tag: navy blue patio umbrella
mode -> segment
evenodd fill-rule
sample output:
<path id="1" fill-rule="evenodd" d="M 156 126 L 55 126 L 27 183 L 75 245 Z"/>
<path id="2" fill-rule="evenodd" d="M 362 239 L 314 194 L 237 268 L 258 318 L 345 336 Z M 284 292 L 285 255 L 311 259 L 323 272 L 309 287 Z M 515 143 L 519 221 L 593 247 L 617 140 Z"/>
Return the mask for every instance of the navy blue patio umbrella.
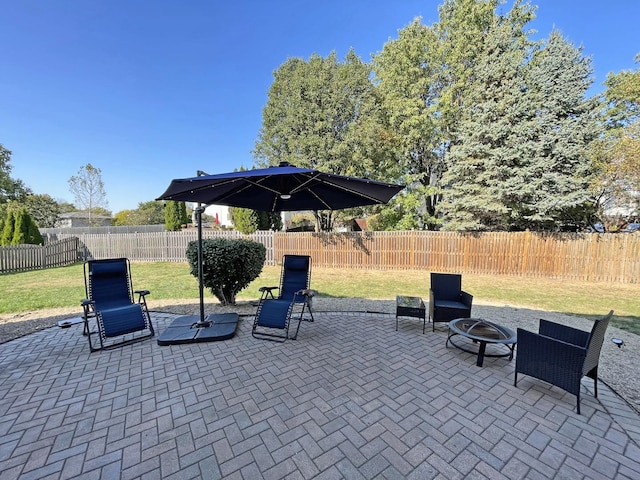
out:
<path id="1" fill-rule="evenodd" d="M 196 218 L 198 226 L 198 253 L 200 296 L 200 310 L 201 322 L 204 323 L 204 309 L 202 275 L 202 251 L 201 216 L 206 205 L 221 205 L 273 212 L 319 210 L 334 210 L 386 203 L 405 186 L 360 178 L 326 173 L 313 169 L 299 168 L 283 162 L 279 166 L 250 170 L 210 175 L 205 174 L 194 177 L 172 180 L 168 188 L 157 200 L 165 200 L 191 202 L 200 204 L 196 211 Z"/>
<path id="2" fill-rule="evenodd" d="M 314 210 L 333 210 L 363 206 L 387 202 L 405 186 L 360 178 L 331 174 L 312 169 L 294 167 L 285 162 L 275 167 L 193 177 L 173 180 L 167 189 L 157 200 L 187 201 L 208 205 L 223 205 L 271 212 Z"/>

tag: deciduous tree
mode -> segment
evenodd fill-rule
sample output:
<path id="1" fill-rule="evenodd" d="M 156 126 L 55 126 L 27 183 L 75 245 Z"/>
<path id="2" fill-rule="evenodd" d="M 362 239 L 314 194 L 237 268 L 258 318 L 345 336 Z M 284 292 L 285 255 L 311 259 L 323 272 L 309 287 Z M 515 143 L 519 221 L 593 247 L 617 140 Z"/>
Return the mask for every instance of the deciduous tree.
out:
<path id="1" fill-rule="evenodd" d="M 596 192 L 603 192 L 603 198 L 607 199 L 620 205 L 635 205 L 634 217 L 640 214 L 640 68 L 632 71 L 622 71 L 616 74 L 610 74 L 606 82 L 605 100 L 607 107 L 607 130 L 605 136 L 597 142 L 593 151 L 593 156 L 597 161 L 599 176 L 594 184 Z M 601 221 L 607 223 L 605 218 L 601 214 Z M 636 58 L 636 62 L 640 62 L 640 53 Z"/>
<path id="2" fill-rule="evenodd" d="M 13 200 L 20 200 L 32 192 L 27 188 L 21 180 L 15 179 L 10 176 L 12 168 L 11 163 L 11 152 L 0 143 L 0 204 L 6 203 Z"/>
<path id="3" fill-rule="evenodd" d="M 386 43 L 381 53 L 373 58 L 375 76 L 389 127 L 389 137 L 396 148 L 396 156 L 400 169 L 406 176 L 407 194 L 397 196 L 385 210 L 395 214 L 381 216 L 390 219 L 402 213 L 397 225 L 414 225 L 423 229 L 439 228 L 440 222 L 437 206 L 442 194 L 442 176 L 447 167 L 445 159 L 450 146 L 458 140 L 458 131 L 463 112 L 468 106 L 468 86 L 476 74 L 475 69 L 488 30 L 496 17 L 497 0 L 446 0 L 439 8 L 439 20 L 431 26 L 424 26 L 419 17 L 399 32 L 398 38 Z M 508 19 L 516 16 L 514 12 L 507 14 Z"/>
<path id="4" fill-rule="evenodd" d="M 421 201 L 408 207 L 404 203 L 407 197 L 403 196 L 393 201 L 391 207 L 395 213 L 403 212 L 402 218 L 397 218 L 399 224 L 410 222 L 421 228 L 434 228 L 436 224 L 435 209 L 438 198 L 438 183 L 442 170 L 443 152 L 440 147 L 442 141 L 436 109 L 438 97 L 436 74 L 439 67 L 431 56 L 438 40 L 434 29 L 422 24 L 419 18 L 399 32 L 398 38 L 387 42 L 381 52 L 373 58 L 375 79 L 387 122 L 388 139 L 392 146 L 397 164 L 386 174 L 393 176 L 401 174 L 410 191 L 419 193 Z M 386 218 L 394 218 L 395 215 L 382 215 Z M 394 204 L 402 204 L 395 209 Z"/>
<path id="5" fill-rule="evenodd" d="M 124 210 L 117 212 L 113 217 L 112 224 L 117 226 L 132 225 L 156 225 L 165 223 L 164 210 L 164 203 L 157 201 L 150 201 L 146 202 L 140 202 L 137 208 Z"/>
<path id="6" fill-rule="evenodd" d="M 254 157 L 260 166 L 276 165 L 284 161 L 299 167 L 312 168 L 331 173 L 359 176 L 377 176 L 375 165 L 370 157 L 371 149 L 360 148 L 362 138 L 359 129 L 375 109 L 375 90 L 370 78 L 370 66 L 363 62 L 351 49 L 341 63 L 334 52 L 324 58 L 314 53 L 307 61 L 300 58 L 291 58 L 278 68 L 268 94 L 267 104 L 263 110 L 262 126 L 255 144 Z M 332 228 L 332 212 L 316 213 L 317 224 Z"/>
<path id="7" fill-rule="evenodd" d="M 92 219 L 92 215 L 96 213 L 95 209 L 100 207 L 106 209 L 108 205 L 101 170 L 89 163 L 80 168 L 76 175 L 72 176 L 68 182 L 70 190 L 74 197 L 77 206 L 88 213 L 89 217 L 89 225 L 93 224 Z"/>
<path id="8" fill-rule="evenodd" d="M 55 226 L 61 211 L 59 204 L 50 195 L 44 194 L 32 194 L 25 197 L 23 202 L 32 218 L 40 228 L 51 228 Z"/>

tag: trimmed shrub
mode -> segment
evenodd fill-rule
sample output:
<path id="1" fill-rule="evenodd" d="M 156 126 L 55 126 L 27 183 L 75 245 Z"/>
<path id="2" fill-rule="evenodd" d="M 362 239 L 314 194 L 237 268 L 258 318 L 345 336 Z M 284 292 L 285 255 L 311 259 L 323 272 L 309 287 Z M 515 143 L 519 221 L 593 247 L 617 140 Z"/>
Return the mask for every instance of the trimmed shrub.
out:
<path id="1" fill-rule="evenodd" d="M 266 260 L 266 249 L 264 245 L 250 240 L 217 238 L 202 240 L 203 283 L 223 305 L 236 305 L 236 295 L 260 275 Z M 191 269 L 191 274 L 198 278 L 198 246 L 197 241 L 191 241 L 188 246 L 186 253 Z"/>

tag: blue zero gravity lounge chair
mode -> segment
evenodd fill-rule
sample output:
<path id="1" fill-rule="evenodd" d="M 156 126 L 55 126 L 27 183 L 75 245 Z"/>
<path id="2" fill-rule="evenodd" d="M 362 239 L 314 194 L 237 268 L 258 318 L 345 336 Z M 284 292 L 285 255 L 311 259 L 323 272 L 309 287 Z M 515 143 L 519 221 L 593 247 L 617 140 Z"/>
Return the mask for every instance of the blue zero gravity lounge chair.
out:
<path id="1" fill-rule="evenodd" d="M 299 255 L 285 255 L 283 259 L 280 287 L 260 287 L 261 296 L 253 324 L 252 334 L 255 338 L 283 342 L 289 338 L 296 339 L 300 325 L 307 310 L 310 317 L 308 321 L 314 321 L 309 302 L 313 292 L 309 291 L 311 272 L 311 257 Z M 290 337 L 289 330 L 292 320 L 298 321 L 294 335 Z M 279 290 L 279 295 L 275 298 L 273 290 Z"/>
<path id="2" fill-rule="evenodd" d="M 125 257 L 115 259 L 89 260 L 84 264 L 85 287 L 87 298 L 81 301 L 84 312 L 84 332 L 88 337 L 91 352 L 106 349 L 145 339 L 154 335 L 154 331 L 147 307 L 145 296 L 149 294 L 149 290 L 137 290 L 133 293 L 129 261 Z M 98 336 L 100 346 L 95 346 L 91 339 L 94 334 Z M 93 318 L 97 325 L 97 331 L 91 331 L 90 322 Z M 121 338 L 106 345 L 105 340 Z M 134 293 L 138 295 L 138 301 L 134 302 Z M 143 334 L 133 335 L 138 332 Z"/>

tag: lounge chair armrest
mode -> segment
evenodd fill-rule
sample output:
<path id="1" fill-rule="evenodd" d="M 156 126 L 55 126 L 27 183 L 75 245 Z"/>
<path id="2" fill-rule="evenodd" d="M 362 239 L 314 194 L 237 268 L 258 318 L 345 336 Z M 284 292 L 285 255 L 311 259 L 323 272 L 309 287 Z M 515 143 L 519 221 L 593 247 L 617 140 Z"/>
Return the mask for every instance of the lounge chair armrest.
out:
<path id="1" fill-rule="evenodd" d="M 140 304 L 144 304 L 146 309 L 146 295 L 147 295 L 151 294 L 149 290 L 136 290 L 134 293 L 138 295 L 138 297 L 137 302 Z"/>
<path id="2" fill-rule="evenodd" d="M 461 295 L 461 300 L 466 306 L 471 307 L 472 305 L 473 295 L 470 294 L 464 291 L 462 291 L 460 297 Z"/>
<path id="3" fill-rule="evenodd" d="M 293 302 L 296 303 L 307 303 L 311 297 L 312 298 L 315 294 L 315 291 L 308 289 L 301 289 L 293 293 Z"/>
<path id="4" fill-rule="evenodd" d="M 261 292 L 266 292 L 264 291 L 270 292 L 275 289 L 279 289 L 279 287 L 275 286 L 262 286 L 264 287 L 260 287 L 259 290 Z"/>
<path id="5" fill-rule="evenodd" d="M 92 300 L 88 299 L 84 299 L 81 301 L 81 305 L 83 309 L 84 315 L 85 320 L 95 315 L 95 302 Z"/>
<path id="6" fill-rule="evenodd" d="M 542 319 L 540 319 L 539 328 L 539 333 L 544 336 L 582 347 L 586 347 L 586 346 L 590 333 L 585 331 L 557 323 Z"/>
<path id="7" fill-rule="evenodd" d="M 297 290 L 296 295 L 303 295 L 309 297 L 314 297 L 317 293 L 317 291 L 316 290 L 308 289 L 302 289 L 298 291 Z"/>
<path id="8" fill-rule="evenodd" d="M 530 364 L 544 366 L 549 369 L 559 369 L 570 372 L 581 372 L 586 354 L 586 349 L 566 342 L 518 328 L 517 331 L 517 355 L 516 360 L 518 364 Z"/>
<path id="9" fill-rule="evenodd" d="M 273 295 L 273 290 L 277 290 L 280 288 L 277 286 L 264 286 L 259 288 L 259 292 L 261 293 L 260 298 L 260 300 L 265 299 L 268 297 L 273 298 L 271 299 L 275 298 L 274 293 Z"/>

